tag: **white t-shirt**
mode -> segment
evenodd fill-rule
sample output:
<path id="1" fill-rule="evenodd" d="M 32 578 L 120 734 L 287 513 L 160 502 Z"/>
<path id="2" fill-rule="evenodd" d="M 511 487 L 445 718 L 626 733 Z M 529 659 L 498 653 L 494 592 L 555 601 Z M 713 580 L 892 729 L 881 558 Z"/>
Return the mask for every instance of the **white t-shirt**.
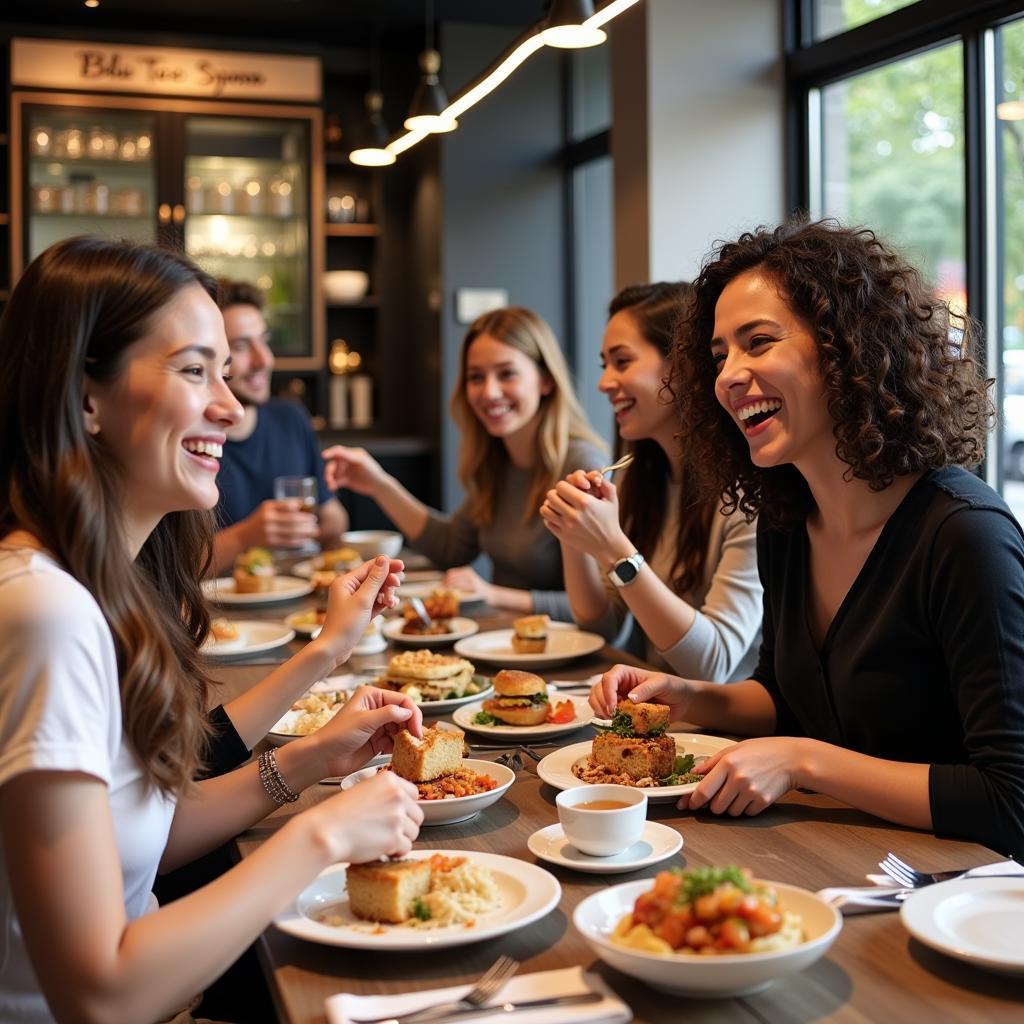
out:
<path id="1" fill-rule="evenodd" d="M 94 598 L 82 585 L 43 554 L 26 549 L 0 549 L 0 787 L 21 773 L 36 770 L 76 771 L 92 775 L 106 783 L 122 870 L 127 918 L 136 919 L 152 908 L 151 888 L 168 836 L 175 803 L 144 782 L 139 766 L 123 735 L 117 663 L 112 635 Z M 27 956 L 13 904 L 5 853 L 0 849 L 0 1021 L 48 1022 L 53 1020 Z"/>

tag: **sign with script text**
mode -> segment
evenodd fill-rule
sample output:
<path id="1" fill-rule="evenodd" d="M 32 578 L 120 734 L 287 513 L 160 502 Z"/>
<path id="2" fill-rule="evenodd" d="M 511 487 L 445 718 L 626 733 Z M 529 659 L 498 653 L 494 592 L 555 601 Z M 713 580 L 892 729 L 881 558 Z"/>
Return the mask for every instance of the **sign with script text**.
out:
<path id="1" fill-rule="evenodd" d="M 63 89 L 236 99 L 319 101 L 321 94 L 321 71 L 319 58 L 97 43 L 82 41 L 14 39 L 11 46 L 11 80 L 14 85 Z"/>

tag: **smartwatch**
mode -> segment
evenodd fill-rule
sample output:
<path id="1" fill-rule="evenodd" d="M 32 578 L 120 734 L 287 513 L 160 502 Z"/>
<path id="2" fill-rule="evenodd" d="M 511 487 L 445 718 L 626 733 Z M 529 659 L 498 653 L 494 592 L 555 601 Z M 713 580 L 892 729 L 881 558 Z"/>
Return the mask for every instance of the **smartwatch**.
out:
<path id="1" fill-rule="evenodd" d="M 636 579 L 645 560 L 643 555 L 636 550 L 633 554 L 616 562 L 608 573 L 608 577 L 617 588 L 625 587 Z"/>

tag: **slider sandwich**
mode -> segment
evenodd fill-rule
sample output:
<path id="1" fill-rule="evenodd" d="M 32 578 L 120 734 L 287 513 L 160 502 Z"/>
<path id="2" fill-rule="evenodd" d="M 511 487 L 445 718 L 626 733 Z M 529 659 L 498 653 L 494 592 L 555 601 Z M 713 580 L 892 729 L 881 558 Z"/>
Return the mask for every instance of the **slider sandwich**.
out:
<path id="1" fill-rule="evenodd" d="M 495 697 L 482 703 L 483 712 L 504 723 L 516 726 L 531 726 L 543 724 L 547 721 L 550 706 L 547 685 L 542 678 L 532 673 L 514 670 L 500 670 L 493 681 Z"/>

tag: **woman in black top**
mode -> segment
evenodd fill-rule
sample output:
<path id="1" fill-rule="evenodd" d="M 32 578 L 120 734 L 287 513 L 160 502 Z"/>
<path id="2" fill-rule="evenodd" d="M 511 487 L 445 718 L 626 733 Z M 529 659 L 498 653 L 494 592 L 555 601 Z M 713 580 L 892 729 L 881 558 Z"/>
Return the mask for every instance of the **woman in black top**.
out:
<path id="1" fill-rule="evenodd" d="M 724 246 L 701 273 L 678 343 L 674 381 L 708 485 L 746 516 L 759 513 L 758 564 L 765 589 L 763 643 L 755 677 L 730 688 L 617 666 L 593 688 L 592 703 L 606 715 L 620 696 L 670 703 L 677 718 L 757 739 L 747 740 L 703 764 L 704 780 L 679 806 L 735 815 L 756 814 L 794 787 L 808 787 L 898 823 L 971 839 L 1017 857 L 1024 856 L 1024 543 L 1020 527 L 999 495 L 963 468 L 980 463 L 993 410 L 971 355 L 972 329 L 926 289 L 916 271 L 870 232 L 823 223 L 758 230 Z"/>

